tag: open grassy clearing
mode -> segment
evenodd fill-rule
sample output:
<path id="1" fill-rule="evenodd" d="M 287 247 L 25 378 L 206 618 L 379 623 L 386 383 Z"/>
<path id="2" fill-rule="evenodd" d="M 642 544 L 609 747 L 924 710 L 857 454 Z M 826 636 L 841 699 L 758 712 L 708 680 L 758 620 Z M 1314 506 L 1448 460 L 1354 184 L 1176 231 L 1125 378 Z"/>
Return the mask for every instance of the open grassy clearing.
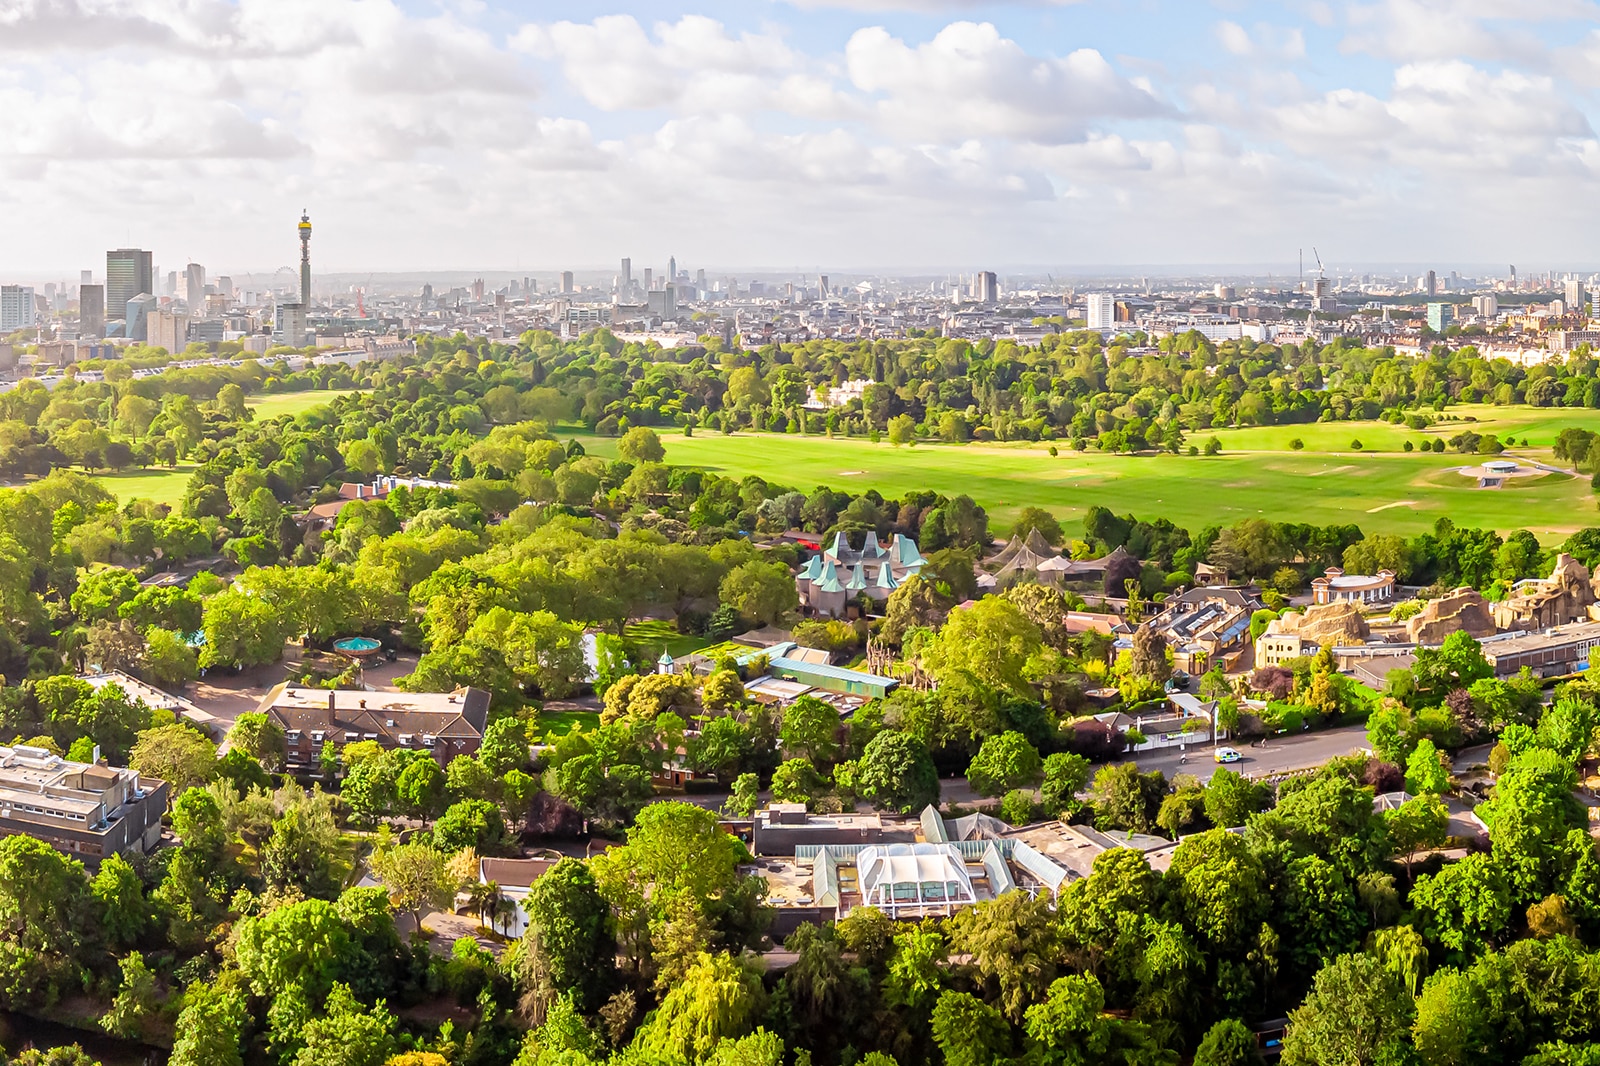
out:
<path id="1" fill-rule="evenodd" d="M 1046 507 L 1071 526 L 1095 504 L 1147 518 L 1164 517 L 1194 529 L 1254 517 L 1319 524 L 1356 523 L 1365 531 L 1416 534 L 1446 515 L 1460 525 L 1488 526 L 1504 531 L 1525 528 L 1549 542 L 1597 521 L 1595 498 L 1585 479 L 1562 477 L 1530 479 L 1513 490 L 1484 490 L 1456 470 L 1478 464 L 1478 456 L 1389 452 L 1237 451 L 1214 457 L 1106 455 L 1063 448 L 1052 458 L 1043 444 L 920 445 L 900 448 L 853 439 L 757 434 L 683 436 L 669 432 L 663 436 L 668 463 L 700 466 L 737 477 L 755 474 L 808 492 L 820 484 L 859 492 L 874 488 L 891 498 L 916 489 L 971 495 L 988 509 L 1000 528 L 1026 506 Z M 589 437 L 583 443 L 594 454 L 613 455 L 615 440 Z M 1576 421 L 1551 419 L 1549 425 L 1559 428 Z M 1352 424 L 1338 424 L 1341 434 L 1352 434 Z M 1355 435 L 1376 423 L 1354 424 Z"/>
<path id="2" fill-rule="evenodd" d="M 567 710 L 559 711 L 543 710 L 539 713 L 533 742 L 551 742 L 556 738 L 567 735 L 575 728 L 585 731 L 596 730 L 600 724 L 600 717 L 598 713 L 585 711 Z"/>
<path id="3" fill-rule="evenodd" d="M 358 392 L 359 390 L 311 390 L 271 394 L 260 394 L 247 397 L 246 403 L 258 420 L 267 420 L 283 415 L 297 415 L 313 407 L 330 403 L 337 398 Z"/>
<path id="4" fill-rule="evenodd" d="M 713 642 L 702 636 L 681 634 L 677 630 L 673 621 L 666 620 L 648 620 L 627 626 L 625 639 L 653 657 L 658 657 L 663 648 L 675 658 L 691 654 L 710 645 Z"/>
<path id="5" fill-rule="evenodd" d="M 181 502 L 191 475 L 195 468 L 193 464 L 184 464 L 171 469 L 161 468 L 142 469 L 110 474 L 94 475 L 93 480 L 114 494 L 122 504 L 135 499 L 147 499 L 176 507 Z"/>
<path id="6" fill-rule="evenodd" d="M 1402 451 L 1406 440 L 1414 444 L 1437 437 L 1447 440 L 1468 429 L 1483 435 L 1493 434 L 1503 441 L 1528 439 L 1530 454 L 1548 450 L 1561 430 L 1569 427 L 1600 431 L 1600 410 L 1583 408 L 1500 407 L 1480 404 L 1451 406 L 1444 414 L 1450 419 L 1420 431 L 1376 421 L 1333 422 L 1200 431 L 1189 436 L 1195 444 L 1214 434 L 1227 450 L 1260 451 L 1290 451 L 1290 441 L 1300 438 L 1307 452 L 1351 452 L 1352 441 L 1359 440 L 1363 451 Z M 1431 411 L 1423 412 L 1430 417 L 1439 417 Z"/>

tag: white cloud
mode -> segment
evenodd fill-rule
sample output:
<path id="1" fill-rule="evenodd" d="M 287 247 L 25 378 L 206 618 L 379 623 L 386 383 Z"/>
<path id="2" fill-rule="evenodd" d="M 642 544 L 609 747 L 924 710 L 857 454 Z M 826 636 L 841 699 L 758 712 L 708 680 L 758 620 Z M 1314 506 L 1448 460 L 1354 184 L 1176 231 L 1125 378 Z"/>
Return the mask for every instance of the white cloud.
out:
<path id="1" fill-rule="evenodd" d="M 0 198 L 9 219 L 3 266 L 88 265 L 115 243 L 151 243 L 164 263 L 189 255 L 223 269 L 293 259 L 292 219 L 307 205 L 318 223 L 318 266 L 575 266 L 672 244 L 680 256 L 736 262 L 897 263 L 1147 260 L 1263 255 L 1297 234 L 1338 229 L 1369 258 L 1454 242 L 1514 241 L 1522 259 L 1588 239 L 1586 216 L 1555 230 L 1525 225 L 1530 210 L 1589 197 L 1600 163 L 1586 89 L 1600 84 L 1600 30 L 1552 50 L 1556 22 L 1595 14 L 1586 0 L 1298 0 L 1276 26 L 1200 13 L 1196 48 L 1109 58 L 1039 14 L 1051 3 L 1007 4 L 1009 37 L 961 0 L 785 0 L 760 6 L 760 22 L 710 19 L 690 0 L 663 3 L 658 21 L 600 10 L 583 21 L 509 22 L 504 0 L 443 0 L 423 10 L 401 0 L 0 0 Z M 1352 65 L 1292 23 L 1343 28 L 1337 46 L 1372 57 Z M 877 21 L 847 11 L 923 12 L 940 22 Z M 836 9 L 805 26 L 798 7 Z"/>
<path id="2" fill-rule="evenodd" d="M 763 34 L 730 35 L 722 23 L 699 15 L 687 15 L 674 23 L 657 23 L 652 36 L 631 15 L 610 15 L 585 23 L 526 24 L 511 38 L 512 48 L 559 63 L 566 78 L 590 104 L 607 111 L 663 108 L 702 113 L 773 106 L 779 79 L 805 64 L 779 37 Z"/>
<path id="3" fill-rule="evenodd" d="M 1563 99 L 1551 78 L 1509 71 L 1493 74 L 1461 61 L 1410 64 L 1397 70 L 1388 99 L 1349 89 L 1333 90 L 1317 98 L 1277 108 L 1270 113 L 1273 128 L 1286 145 L 1303 154 L 1335 159 L 1375 161 L 1402 168 L 1448 168 L 1465 175 L 1532 171 L 1570 165 L 1581 153 L 1580 142 L 1593 142 L 1595 134 L 1582 112 Z"/>
<path id="4" fill-rule="evenodd" d="M 1217 24 L 1216 31 L 1219 43 L 1230 54 L 1243 58 L 1262 58 L 1290 60 L 1303 58 L 1307 52 L 1303 31 L 1297 28 L 1282 29 L 1259 23 L 1253 34 L 1237 23 L 1225 20 Z"/>
<path id="5" fill-rule="evenodd" d="M 1344 50 L 1397 60 L 1491 59 L 1533 63 L 1542 61 L 1549 51 L 1532 29 L 1536 23 L 1596 19 L 1600 10 L 1592 0 L 1377 0 L 1351 5 L 1347 13 L 1349 30 L 1340 47 Z"/>
<path id="6" fill-rule="evenodd" d="M 801 10 L 837 9 L 869 13 L 892 12 L 909 12 L 929 14 L 945 14 L 953 11 L 992 8 L 998 6 L 995 0 L 784 0 Z M 1063 7 L 1086 2 L 1086 0 L 1015 0 L 1011 6 L 1038 7 Z"/>
<path id="7" fill-rule="evenodd" d="M 1153 94 L 1118 74 L 1098 51 L 1080 48 L 1063 57 L 1033 57 L 989 23 L 953 22 L 931 40 L 913 48 L 881 27 L 858 30 L 845 48 L 850 79 L 857 89 L 876 95 L 880 125 L 898 135 L 945 141 L 997 136 L 1056 142 L 1081 138 L 1094 122 L 1109 118 L 1157 116 L 1168 110 Z"/>

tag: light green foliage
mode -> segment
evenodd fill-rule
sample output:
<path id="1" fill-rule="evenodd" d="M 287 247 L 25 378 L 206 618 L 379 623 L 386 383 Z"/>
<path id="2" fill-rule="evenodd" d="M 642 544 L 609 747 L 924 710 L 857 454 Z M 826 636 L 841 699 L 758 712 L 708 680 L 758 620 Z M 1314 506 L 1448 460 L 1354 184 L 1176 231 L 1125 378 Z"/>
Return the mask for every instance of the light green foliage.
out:
<path id="1" fill-rule="evenodd" d="M 434 826 L 434 841 L 441 850 L 451 854 L 467 847 L 490 855 L 498 850 L 506 835 L 506 828 L 500 812 L 494 804 L 486 800 L 466 799 L 452 804 L 441 816 Z"/>
<path id="2" fill-rule="evenodd" d="M 1090 771 L 1090 762 L 1080 754 L 1058 752 L 1045 757 L 1042 764 L 1043 778 L 1041 789 L 1042 800 L 1047 810 L 1053 812 L 1061 812 L 1076 802 L 1076 794 L 1084 789 L 1088 782 Z"/>
<path id="3" fill-rule="evenodd" d="M 277 995 L 290 988 L 297 988 L 314 998 L 327 993 L 334 974 L 350 944 L 349 935 L 333 904 L 323 900 L 308 900 L 287 905 L 259 918 L 248 918 L 239 923 L 236 953 L 240 970 L 250 981 L 258 995 Z"/>
<path id="4" fill-rule="evenodd" d="M 529 759 L 529 749 L 525 725 L 521 720 L 511 717 L 503 717 L 490 723 L 485 731 L 477 757 L 492 776 L 500 776 L 512 769 L 519 769 L 526 765 Z"/>
<path id="5" fill-rule="evenodd" d="M 752 626 L 772 625 L 790 614 L 798 607 L 798 595 L 793 578 L 787 568 L 780 564 L 752 561 L 741 565 L 728 573 L 719 586 L 719 596 L 722 603 L 737 610 L 743 619 Z"/>
<path id="6" fill-rule="evenodd" d="M 809 806 L 826 784 L 808 759 L 798 758 L 785 761 L 774 771 L 771 790 L 774 801 L 782 803 L 801 803 Z"/>
<path id="7" fill-rule="evenodd" d="M 1484 854 L 1473 854 L 1430 875 L 1419 877 L 1409 899 L 1417 915 L 1417 928 L 1431 942 L 1445 949 L 1453 959 L 1468 959 L 1499 942 L 1506 934 L 1514 909 L 1513 887 L 1494 859 Z"/>
<path id="8" fill-rule="evenodd" d="M 1193 1066 L 1259 1066 L 1263 1061 L 1257 1047 L 1256 1035 L 1239 1019 L 1225 1019 L 1214 1024 L 1206 1033 L 1194 1055 Z"/>
<path id="9" fill-rule="evenodd" d="M 834 761 L 838 748 L 837 740 L 840 729 L 840 716 L 837 709 L 815 697 L 802 696 L 784 709 L 780 737 L 784 752 L 793 757 L 807 758 L 813 765 L 824 766 Z"/>
<path id="10" fill-rule="evenodd" d="M 859 794 L 878 805 L 910 814 L 938 801 L 939 783 L 936 769 L 926 747 L 915 738 L 898 730 L 883 730 L 866 746 L 856 771 L 854 787 Z"/>
<path id="11" fill-rule="evenodd" d="M 626 845 L 609 850 L 592 861 L 593 872 L 606 898 L 619 907 L 641 905 L 647 896 L 658 904 L 680 891 L 703 903 L 732 889 L 740 850 L 735 840 L 718 827 L 714 813 L 687 803 L 667 802 L 646 806 L 628 833 Z"/>
<path id="12" fill-rule="evenodd" d="M 731 816 L 742 818 L 752 817 L 758 808 L 760 785 L 758 776 L 752 773 L 746 773 L 738 776 L 733 782 L 729 799 L 725 802 L 725 808 Z"/>
<path id="13" fill-rule="evenodd" d="M 109 1033 L 131 1039 L 140 1035 L 157 1010 L 159 997 L 155 977 L 139 953 L 133 952 L 122 958 L 119 963 L 120 975 L 120 986 L 109 1011 L 101 1018 L 101 1025 Z"/>
<path id="14" fill-rule="evenodd" d="M 292 1061 L 294 1066 L 381 1066 L 395 1049 L 396 1018 L 387 1011 L 381 1001 L 373 1007 L 365 1007 L 354 998 L 347 984 L 335 984 L 320 1012 L 308 1020 L 301 1031 L 302 1047 Z"/>
<path id="15" fill-rule="evenodd" d="M 1010 1061 L 1012 1042 L 1010 1030 L 1000 1012 L 969 993 L 947 991 L 941 995 L 932 1013 L 932 1029 L 934 1037 L 948 1066 L 1003 1066 Z"/>
<path id="16" fill-rule="evenodd" d="M 1422 738 L 1407 759 L 1405 782 L 1407 791 L 1415 795 L 1427 794 L 1439 795 L 1449 791 L 1449 775 L 1433 742 L 1429 739 Z"/>
<path id="17" fill-rule="evenodd" d="M 282 766 L 287 753 L 284 731 L 264 713 L 250 712 L 239 715 L 228 735 L 230 746 L 243 751 L 269 770 L 279 770 Z"/>
<path id="18" fill-rule="evenodd" d="M 1043 639 L 1038 627 L 1012 602 L 1002 597 L 990 596 L 951 614 L 934 639 L 922 652 L 923 665 L 936 677 L 948 683 L 965 677 L 987 687 L 1030 698 L 1036 692 L 1025 671 L 1028 662 L 1043 648 Z"/>
<path id="19" fill-rule="evenodd" d="M 131 753 L 130 765 L 143 775 L 169 782 L 175 793 L 208 779 L 214 770 L 216 746 L 192 727 L 181 725 L 168 725 L 149 730 L 140 736 Z"/>
<path id="20" fill-rule="evenodd" d="M 244 994 L 231 984 L 209 984 L 200 981 L 188 989 L 176 1026 L 176 1038 L 169 1066 L 241 1066 L 241 1033 L 248 1017 Z"/>
<path id="21" fill-rule="evenodd" d="M 1413 1007 L 1398 977 L 1369 955 L 1343 955 L 1333 960 L 1317 974 L 1312 991 L 1302 1006 L 1291 1012 L 1289 1029 L 1282 1056 L 1286 1066 L 1316 1066 L 1327 1063 L 1374 1064 L 1397 1061 L 1407 1043 Z"/>
<path id="22" fill-rule="evenodd" d="M 1022 734 L 1014 731 L 1007 731 L 987 738 L 967 769 L 967 780 L 975 790 L 984 796 L 997 796 L 1015 789 L 1037 784 L 1043 773 L 1043 763 L 1037 751 Z"/>
<path id="23" fill-rule="evenodd" d="M 752 1029 L 765 999 L 759 977 L 729 955 L 700 953 L 681 981 L 668 991 L 650 1021 L 637 1032 L 635 1047 L 653 1061 L 676 1062 L 698 1062 L 709 1058 L 722 1040 L 741 1038 Z"/>
<path id="24" fill-rule="evenodd" d="M 560 996 L 581 1007 L 593 1006 L 614 963 L 615 943 L 610 927 L 612 914 L 589 867 L 573 859 L 563 859 L 533 884 L 524 906 L 530 922 L 518 960 L 517 976 L 524 989 L 545 997 Z"/>

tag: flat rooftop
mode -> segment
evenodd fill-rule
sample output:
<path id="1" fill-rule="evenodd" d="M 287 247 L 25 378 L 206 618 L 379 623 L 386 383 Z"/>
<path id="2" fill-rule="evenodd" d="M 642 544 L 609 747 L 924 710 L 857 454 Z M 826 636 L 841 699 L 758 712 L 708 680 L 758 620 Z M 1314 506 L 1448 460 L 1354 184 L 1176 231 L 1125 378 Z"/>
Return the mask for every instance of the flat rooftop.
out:
<path id="1" fill-rule="evenodd" d="M 1161 837 L 1128 833 L 1105 833 L 1088 826 L 1051 822 L 1024 828 L 1009 834 L 1008 838 L 1022 842 L 1081 877 L 1089 876 L 1096 858 L 1106 851 L 1118 848 L 1129 848 L 1140 852 L 1150 858 L 1176 846 L 1173 842 Z"/>
<path id="2" fill-rule="evenodd" d="M 772 830 L 829 829 L 852 831 L 867 829 L 881 829 L 887 824 L 895 826 L 914 828 L 918 823 L 913 819 L 899 818 L 886 822 L 879 812 L 827 814 L 806 813 L 801 821 L 779 821 L 777 817 L 762 818 L 762 815 L 773 814 L 782 815 L 782 811 L 770 806 L 757 812 L 756 818 L 763 822 L 763 826 Z"/>
<path id="3" fill-rule="evenodd" d="M 1517 654 L 1591 640 L 1600 639 L 1600 622 L 1581 622 L 1557 626 L 1484 643 L 1484 656 L 1491 660 L 1498 657 Z"/>

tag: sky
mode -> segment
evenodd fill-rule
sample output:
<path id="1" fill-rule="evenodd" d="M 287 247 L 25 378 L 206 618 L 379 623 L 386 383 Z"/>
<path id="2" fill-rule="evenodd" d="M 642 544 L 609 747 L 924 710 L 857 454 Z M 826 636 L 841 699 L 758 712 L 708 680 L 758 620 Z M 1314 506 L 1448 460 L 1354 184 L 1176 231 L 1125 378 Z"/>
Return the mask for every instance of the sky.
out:
<path id="1" fill-rule="evenodd" d="M 643 265 L 744 269 L 1079 270 L 1123 264 L 1290 264 L 1316 246 L 1332 271 L 1355 264 L 1516 264 L 1525 271 L 1598 264 L 1600 5 L 1580 0 L 583 0 L 0 0 L 0 274 L 103 269 L 106 248 L 151 247 L 163 269 L 268 270 L 295 262 L 299 211 L 311 211 L 318 268 L 342 271 L 611 269 L 624 254 Z"/>

